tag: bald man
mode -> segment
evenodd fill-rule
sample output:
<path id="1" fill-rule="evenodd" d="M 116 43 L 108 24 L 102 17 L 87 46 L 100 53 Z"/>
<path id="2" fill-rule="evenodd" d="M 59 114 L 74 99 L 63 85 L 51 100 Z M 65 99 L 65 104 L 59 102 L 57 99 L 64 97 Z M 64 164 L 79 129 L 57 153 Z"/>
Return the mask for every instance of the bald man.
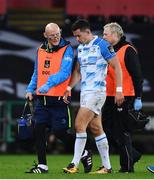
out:
<path id="1" fill-rule="evenodd" d="M 67 104 L 63 100 L 63 95 L 67 88 L 70 78 L 74 61 L 74 52 L 72 47 L 68 41 L 64 40 L 61 36 L 61 31 L 58 25 L 54 23 L 48 23 L 45 28 L 44 36 L 46 39 L 43 43 L 38 49 L 36 56 L 36 58 L 33 75 L 32 74 L 31 80 L 26 90 L 26 99 L 33 100 L 34 94 L 36 95 L 36 100 L 33 117 L 35 121 L 35 128 L 36 148 L 38 160 L 38 164 L 37 164 L 25 173 L 47 173 L 48 169 L 46 157 L 46 141 L 47 143 L 46 134 L 46 128 L 56 135 L 56 137 L 62 140 L 68 150 L 72 147 L 70 147 L 73 137 L 66 132 L 71 126 L 70 112 Z M 91 157 L 89 152 L 85 150 L 83 157 L 83 163 L 85 169 L 93 166 L 89 166 L 89 157 L 91 161 Z M 69 102 L 70 100 L 70 94 L 69 96 Z"/>
<path id="2" fill-rule="evenodd" d="M 26 99 L 33 100 L 34 94 L 36 94 L 36 101 L 34 111 L 35 128 L 36 148 L 38 160 L 38 164 L 37 164 L 25 173 L 47 173 L 48 169 L 46 157 L 46 141 L 47 143 L 46 134 L 46 128 L 47 128 L 65 143 L 67 147 L 66 143 L 69 142 L 67 135 L 67 131 L 71 123 L 69 117 L 70 117 L 69 112 L 68 105 L 63 102 L 63 95 L 68 85 L 69 80 L 71 75 L 74 58 L 74 54 L 73 49 L 69 42 L 68 42 L 61 37 L 61 31 L 58 25 L 54 23 L 50 23 L 46 25 L 44 34 L 45 40 L 41 46 L 37 50 L 36 58 L 33 75 L 32 74 L 31 80 L 26 90 Z"/>

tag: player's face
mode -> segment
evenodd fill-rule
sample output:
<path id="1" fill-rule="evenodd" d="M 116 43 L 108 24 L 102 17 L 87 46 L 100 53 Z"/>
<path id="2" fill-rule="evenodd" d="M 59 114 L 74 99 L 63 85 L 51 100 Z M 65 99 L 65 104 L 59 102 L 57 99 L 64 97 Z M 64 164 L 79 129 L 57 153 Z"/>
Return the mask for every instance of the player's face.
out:
<path id="1" fill-rule="evenodd" d="M 104 28 L 103 35 L 103 39 L 104 39 L 110 43 L 113 44 L 114 42 L 114 35 L 111 31 L 109 27 L 105 27 L 107 28 Z"/>
<path id="2" fill-rule="evenodd" d="M 75 30 L 77 31 L 73 31 L 73 35 L 75 36 L 77 41 L 82 44 L 85 44 L 89 42 L 89 31 L 88 30 L 80 31 L 80 29 Z"/>

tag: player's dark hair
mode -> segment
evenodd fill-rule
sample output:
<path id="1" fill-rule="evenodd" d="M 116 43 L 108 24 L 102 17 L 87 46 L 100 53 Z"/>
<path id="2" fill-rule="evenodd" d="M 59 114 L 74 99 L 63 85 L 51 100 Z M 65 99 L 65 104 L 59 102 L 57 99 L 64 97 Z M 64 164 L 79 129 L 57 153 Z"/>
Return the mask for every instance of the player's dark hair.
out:
<path id="1" fill-rule="evenodd" d="M 83 31 L 87 29 L 90 29 L 90 25 L 88 21 L 85 19 L 79 19 L 73 23 L 72 27 L 72 31 L 77 31 L 75 30 L 80 29 L 80 31 Z"/>

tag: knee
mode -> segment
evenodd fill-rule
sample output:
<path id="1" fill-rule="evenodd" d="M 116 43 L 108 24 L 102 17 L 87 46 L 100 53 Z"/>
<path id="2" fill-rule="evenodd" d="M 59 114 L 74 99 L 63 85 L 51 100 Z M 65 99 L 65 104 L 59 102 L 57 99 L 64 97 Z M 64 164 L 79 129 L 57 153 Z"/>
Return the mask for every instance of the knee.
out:
<path id="1" fill-rule="evenodd" d="M 77 123 L 76 125 L 75 123 L 75 129 L 77 133 L 81 133 L 86 132 L 86 127 L 85 127 L 82 125 Z"/>
<path id="2" fill-rule="evenodd" d="M 103 131 L 102 127 L 93 125 L 90 125 L 89 128 L 94 137 L 96 137 L 102 134 L 103 132 Z"/>

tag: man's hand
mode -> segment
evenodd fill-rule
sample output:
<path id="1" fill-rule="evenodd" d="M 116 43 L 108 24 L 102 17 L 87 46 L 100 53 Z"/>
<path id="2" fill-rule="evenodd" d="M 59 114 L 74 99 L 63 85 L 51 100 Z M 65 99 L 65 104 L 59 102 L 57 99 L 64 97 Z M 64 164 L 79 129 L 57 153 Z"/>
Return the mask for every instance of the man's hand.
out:
<path id="1" fill-rule="evenodd" d="M 124 101 L 124 97 L 122 92 L 116 92 L 115 101 L 115 103 L 118 105 L 116 106 L 121 106 Z"/>
<path id="2" fill-rule="evenodd" d="M 50 88 L 49 87 L 47 84 L 45 84 L 39 88 L 38 91 L 40 93 L 44 94 L 48 92 Z"/>
<path id="3" fill-rule="evenodd" d="M 31 92 L 27 92 L 29 93 L 26 93 L 26 99 L 29 99 L 30 101 L 33 100 L 33 94 Z"/>
<path id="4" fill-rule="evenodd" d="M 134 101 L 134 109 L 138 111 L 138 110 L 142 109 L 142 103 L 141 98 L 136 98 Z"/>
<path id="5" fill-rule="evenodd" d="M 67 104 L 71 103 L 69 102 L 71 101 L 68 101 L 69 92 L 71 91 L 66 90 L 63 97 L 63 101 Z"/>

